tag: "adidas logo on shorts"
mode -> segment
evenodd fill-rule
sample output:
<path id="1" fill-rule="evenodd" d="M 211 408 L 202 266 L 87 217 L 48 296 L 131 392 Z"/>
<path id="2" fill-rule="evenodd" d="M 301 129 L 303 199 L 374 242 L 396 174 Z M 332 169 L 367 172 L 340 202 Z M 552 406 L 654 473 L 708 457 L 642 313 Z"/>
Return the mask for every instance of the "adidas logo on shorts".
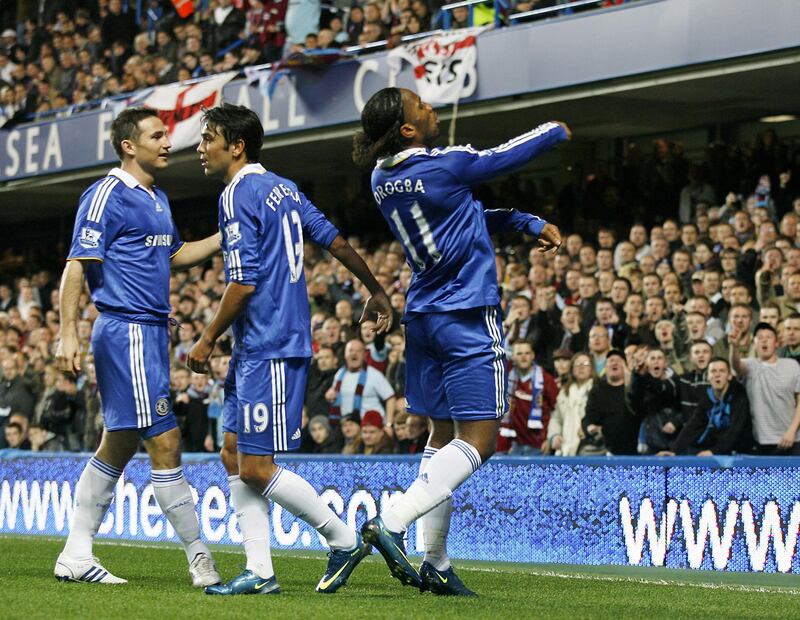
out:
<path id="1" fill-rule="evenodd" d="M 292 434 L 291 440 L 295 440 L 300 439 L 301 435 L 301 430 L 299 429 L 297 429 L 293 435 Z"/>

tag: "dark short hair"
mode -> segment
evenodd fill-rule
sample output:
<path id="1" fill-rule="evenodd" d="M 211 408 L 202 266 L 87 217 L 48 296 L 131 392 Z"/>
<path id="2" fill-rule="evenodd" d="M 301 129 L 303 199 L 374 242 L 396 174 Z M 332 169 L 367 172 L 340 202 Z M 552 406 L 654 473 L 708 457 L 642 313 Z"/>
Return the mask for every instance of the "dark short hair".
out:
<path id="1" fill-rule="evenodd" d="M 122 149 L 121 142 L 125 140 L 136 141 L 142 133 L 139 124 L 142 120 L 151 117 L 159 117 L 156 110 L 140 107 L 132 107 L 124 110 L 115 118 L 111 125 L 111 143 L 118 157 L 122 160 L 124 153 Z"/>
<path id="2" fill-rule="evenodd" d="M 227 145 L 231 145 L 241 140 L 244 144 L 244 150 L 247 161 L 253 163 L 258 162 L 263 141 L 264 131 L 260 119 L 256 113 L 246 107 L 224 103 L 220 106 L 208 109 L 203 114 L 202 121 L 207 124 L 225 139 Z"/>
<path id="3" fill-rule="evenodd" d="M 727 367 L 729 370 L 730 368 L 730 364 L 729 360 L 724 357 L 720 356 L 714 356 L 709 362 L 709 367 L 712 363 L 716 362 L 720 362 L 724 363 Z"/>
<path id="4" fill-rule="evenodd" d="M 759 331 L 767 330 L 771 332 L 777 339 L 777 332 L 774 327 L 770 324 L 765 322 L 759 322 L 755 327 L 753 331 L 753 336 L 757 335 Z"/>

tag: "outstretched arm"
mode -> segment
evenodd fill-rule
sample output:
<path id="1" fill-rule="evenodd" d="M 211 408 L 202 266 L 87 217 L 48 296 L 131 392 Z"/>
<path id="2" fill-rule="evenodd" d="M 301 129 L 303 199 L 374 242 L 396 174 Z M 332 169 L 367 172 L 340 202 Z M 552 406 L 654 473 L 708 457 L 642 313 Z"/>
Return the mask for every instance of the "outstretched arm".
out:
<path id="1" fill-rule="evenodd" d="M 479 151 L 474 150 L 467 147 L 459 150 L 464 153 L 463 163 L 457 171 L 460 181 L 472 185 L 483 182 L 509 173 L 525 165 L 539 155 L 561 142 L 571 139 L 571 131 L 565 123 L 553 121 L 544 124 L 495 148 Z"/>
<path id="2" fill-rule="evenodd" d="M 200 241 L 184 243 L 171 258 L 170 263 L 172 269 L 186 269 L 198 264 L 201 264 L 220 251 L 221 241 L 221 234 L 218 232 Z"/>

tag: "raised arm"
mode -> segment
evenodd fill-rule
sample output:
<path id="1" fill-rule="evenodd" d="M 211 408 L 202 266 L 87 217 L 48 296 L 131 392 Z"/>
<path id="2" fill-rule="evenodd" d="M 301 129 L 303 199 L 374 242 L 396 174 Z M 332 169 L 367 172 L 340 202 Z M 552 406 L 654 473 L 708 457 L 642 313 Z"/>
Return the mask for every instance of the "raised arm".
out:
<path id="1" fill-rule="evenodd" d="M 729 360 L 731 367 L 737 375 L 740 380 L 744 380 L 748 372 L 747 365 L 741 360 L 739 348 L 739 342 L 741 335 L 737 329 L 732 327 L 728 336 L 729 352 Z"/>
<path id="2" fill-rule="evenodd" d="M 565 123 L 552 121 L 542 125 L 495 148 L 479 151 L 467 147 L 458 149 L 464 154 L 457 172 L 460 181 L 469 185 L 480 183 L 509 173 L 525 165 L 542 153 L 561 142 L 571 139 L 571 131 Z"/>

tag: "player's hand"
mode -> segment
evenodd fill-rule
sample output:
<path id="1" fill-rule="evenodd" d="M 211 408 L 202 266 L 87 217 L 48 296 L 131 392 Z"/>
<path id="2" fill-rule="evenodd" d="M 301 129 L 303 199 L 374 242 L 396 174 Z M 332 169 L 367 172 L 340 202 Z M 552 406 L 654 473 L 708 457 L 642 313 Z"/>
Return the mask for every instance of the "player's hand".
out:
<path id="1" fill-rule="evenodd" d="M 543 253 L 550 253 L 555 254 L 560 247 L 562 243 L 561 235 L 559 229 L 555 225 L 547 223 L 544 227 L 541 232 L 538 239 L 539 251 Z"/>
<path id="2" fill-rule="evenodd" d="M 78 339 L 76 335 L 62 335 L 58 343 L 55 356 L 57 369 L 61 371 L 78 373 L 81 369 L 80 362 L 80 355 Z"/>
<path id="3" fill-rule="evenodd" d="M 365 321 L 369 315 L 373 313 L 377 315 L 376 326 L 376 333 L 382 333 L 386 332 L 391 328 L 393 315 L 391 304 L 389 299 L 385 292 L 382 291 L 370 297 L 369 297 L 364 307 L 359 323 Z"/>
<path id="4" fill-rule="evenodd" d="M 572 138 L 572 131 L 568 125 L 564 122 L 560 121 L 553 121 L 560 125 L 565 131 L 567 135 L 567 140 L 571 140 Z"/>
<path id="5" fill-rule="evenodd" d="M 213 350 L 214 344 L 201 337 L 194 345 L 187 356 L 187 366 L 193 371 L 200 374 L 209 374 L 210 372 L 208 361 Z"/>

